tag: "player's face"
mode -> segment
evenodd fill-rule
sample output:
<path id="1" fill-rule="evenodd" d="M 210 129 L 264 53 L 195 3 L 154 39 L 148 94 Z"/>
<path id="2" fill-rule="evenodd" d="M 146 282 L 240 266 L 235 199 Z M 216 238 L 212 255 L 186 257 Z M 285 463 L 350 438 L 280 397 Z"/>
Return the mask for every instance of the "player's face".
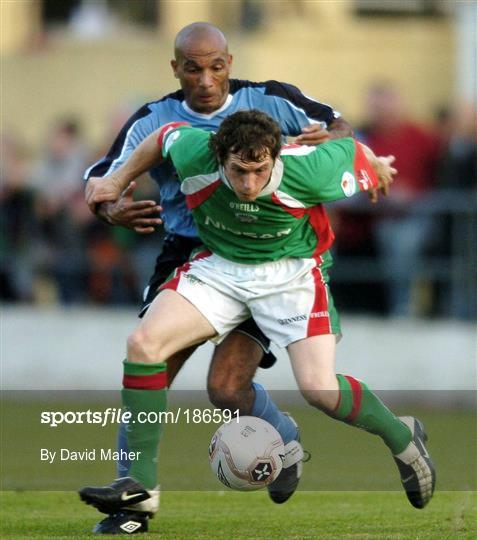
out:
<path id="1" fill-rule="evenodd" d="M 232 57 L 224 48 L 212 41 L 205 40 L 200 42 L 192 42 L 184 47 L 171 62 L 175 77 L 179 79 L 186 101 L 190 108 L 199 113 L 208 114 L 212 113 L 223 105 L 229 93 L 229 79 Z"/>
<path id="2" fill-rule="evenodd" d="M 270 180 L 274 164 L 274 161 L 269 154 L 262 161 L 243 161 L 238 154 L 230 154 L 224 165 L 224 171 L 237 197 L 242 201 L 254 201 L 259 195 Z"/>

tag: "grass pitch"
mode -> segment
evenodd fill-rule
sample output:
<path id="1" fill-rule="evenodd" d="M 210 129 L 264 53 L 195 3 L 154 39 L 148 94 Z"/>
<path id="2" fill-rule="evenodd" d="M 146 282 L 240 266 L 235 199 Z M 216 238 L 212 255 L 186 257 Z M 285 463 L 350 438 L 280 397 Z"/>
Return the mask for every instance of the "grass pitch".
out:
<path id="1" fill-rule="evenodd" d="M 404 493 L 388 492 L 298 492 L 285 505 L 273 505 L 265 492 L 251 493 L 217 492 L 167 492 L 163 494 L 159 513 L 150 523 L 150 533 L 147 537 L 165 540 L 194 539 L 200 540 L 281 539 L 291 540 L 306 539 L 330 540 L 335 539 L 475 539 L 477 535 L 477 497 L 475 492 L 438 492 L 425 510 L 415 510 L 407 502 Z M 91 528 L 102 516 L 96 511 L 80 503 L 77 495 L 70 492 L 5 492 L 0 496 L 1 508 L 1 537 L 16 539 L 86 539 L 92 537 Z"/>
<path id="2" fill-rule="evenodd" d="M 379 438 L 332 420 L 308 407 L 290 406 L 290 410 L 301 425 L 303 446 L 313 454 L 311 461 L 305 464 L 300 489 L 285 505 L 275 505 L 270 501 L 266 492 L 244 493 L 220 490 L 221 486 L 210 470 L 207 460 L 207 445 L 217 426 L 202 423 L 197 425 L 181 423 L 166 426 L 159 459 L 159 477 L 163 489 L 159 513 L 150 523 L 150 537 L 165 540 L 317 539 L 322 540 L 349 539 L 477 539 L 477 424 L 475 411 L 422 409 L 406 406 L 396 412 L 403 414 L 415 414 L 424 421 L 430 435 L 429 450 L 436 464 L 438 473 L 437 493 L 427 508 L 419 511 L 411 507 L 400 485 L 397 469 L 390 455 Z M 96 427 L 75 425 L 52 428 L 39 424 L 40 411 L 46 409 L 78 410 L 93 403 L 89 398 L 83 403 L 14 400 L 2 400 L 2 424 L 0 434 L 2 449 L 0 464 L 3 491 L 0 495 L 0 537 L 19 539 L 92 539 L 91 529 L 104 515 L 80 502 L 75 490 L 85 485 L 104 485 L 115 477 L 114 462 L 72 462 L 49 464 L 40 461 L 39 450 L 43 447 L 57 450 L 62 447 L 74 449 L 115 447 L 116 426 Z M 94 407 L 103 408 L 104 404 L 99 403 Z"/>

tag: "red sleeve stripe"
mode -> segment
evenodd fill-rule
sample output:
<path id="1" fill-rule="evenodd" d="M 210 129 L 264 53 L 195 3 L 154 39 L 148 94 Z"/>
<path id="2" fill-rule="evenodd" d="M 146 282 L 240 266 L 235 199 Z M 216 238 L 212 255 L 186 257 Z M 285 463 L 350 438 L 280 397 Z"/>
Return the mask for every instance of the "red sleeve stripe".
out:
<path id="1" fill-rule="evenodd" d="M 190 125 L 186 122 L 169 122 L 171 123 L 164 124 L 160 129 L 159 134 L 157 138 L 157 143 L 162 151 L 165 136 L 173 130 L 181 126 L 188 126 Z"/>
<path id="2" fill-rule="evenodd" d="M 354 167 L 355 175 L 358 181 L 359 188 L 361 191 L 365 191 L 371 188 L 378 188 L 378 179 L 376 174 L 365 155 L 362 144 L 355 140 L 355 152 Z"/>

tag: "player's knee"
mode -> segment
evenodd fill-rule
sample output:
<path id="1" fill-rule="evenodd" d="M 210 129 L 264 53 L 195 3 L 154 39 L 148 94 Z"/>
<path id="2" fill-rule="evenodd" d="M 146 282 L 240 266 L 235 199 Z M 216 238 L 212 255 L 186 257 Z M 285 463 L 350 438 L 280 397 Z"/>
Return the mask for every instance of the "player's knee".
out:
<path id="1" fill-rule="evenodd" d="M 330 412 L 334 410 L 337 401 L 338 393 L 334 386 L 327 384 L 323 381 L 314 381 L 307 386 L 303 386 L 301 390 L 302 395 L 308 403 L 310 405 L 326 412 Z"/>
<path id="2" fill-rule="evenodd" d="M 322 397 L 320 391 L 316 390 L 302 390 L 301 392 L 308 404 L 316 408 L 321 409 L 322 409 L 323 404 Z"/>
<path id="3" fill-rule="evenodd" d="M 207 390 L 209 399 L 214 406 L 221 409 L 226 409 L 235 410 L 240 408 L 243 401 L 244 390 L 234 385 L 225 385 L 221 384 L 217 381 L 209 380 L 207 386 Z"/>
<path id="4" fill-rule="evenodd" d="M 129 335 L 127 342 L 127 359 L 132 362 L 153 363 L 161 362 L 160 349 L 160 344 L 156 342 L 154 344 L 149 336 L 141 329 L 139 328 Z"/>

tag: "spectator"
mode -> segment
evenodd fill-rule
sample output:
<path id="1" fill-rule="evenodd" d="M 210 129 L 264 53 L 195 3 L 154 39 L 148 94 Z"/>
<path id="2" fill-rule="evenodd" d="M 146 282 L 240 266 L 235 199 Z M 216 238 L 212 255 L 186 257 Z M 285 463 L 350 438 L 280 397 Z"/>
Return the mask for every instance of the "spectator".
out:
<path id="1" fill-rule="evenodd" d="M 470 104 L 462 104 L 451 109 L 445 107 L 439 111 L 437 117 L 440 126 L 445 126 L 446 130 L 441 130 L 443 134 L 443 150 L 440 157 L 437 178 L 439 187 L 446 189 L 477 189 L 477 110 Z"/>
<path id="2" fill-rule="evenodd" d="M 140 297 L 149 280 L 150 268 L 154 267 L 157 251 L 161 247 L 164 233 L 161 226 L 153 234 L 141 235 L 125 228 L 116 227 L 112 228 L 99 220 L 93 220 L 89 225 L 87 230 L 88 282 L 88 289 L 89 299 L 95 303 L 108 304 L 116 304 L 135 303 L 138 296 Z M 107 144 L 94 153 L 96 161 L 107 153 L 117 134 L 125 123 L 134 112 L 136 107 L 126 103 L 112 109 L 109 116 L 108 134 L 105 138 Z M 143 175 L 139 185 L 134 194 L 135 200 L 150 199 L 159 201 L 159 191 L 155 182 L 147 175 Z"/>
<path id="3" fill-rule="evenodd" d="M 445 201 L 446 208 L 450 205 L 454 208 L 453 212 L 440 214 L 440 231 L 436 254 L 441 258 L 454 258 L 452 282 L 440 283 L 437 289 L 437 298 L 440 310 L 444 315 L 466 319 L 471 319 L 477 317 L 477 299 L 476 295 L 477 271 L 475 253 L 477 242 L 477 232 L 475 219 L 469 213 L 458 211 L 468 206 L 469 201 L 475 200 L 477 193 L 477 110 L 473 105 L 463 103 L 450 108 L 442 108 L 438 113 L 437 118 L 442 136 L 442 151 L 439 161 L 437 180 L 440 191 L 438 203 Z"/>
<path id="4" fill-rule="evenodd" d="M 83 230 L 90 218 L 82 200 L 82 171 L 90 158 L 83 142 L 79 126 L 75 119 L 67 118 L 57 122 L 48 137 L 45 152 L 35 165 L 32 174 L 32 183 L 38 191 L 38 210 L 45 250 L 44 270 L 53 277 L 61 302 L 67 304 L 83 298 L 85 287 L 84 288 L 85 265 L 83 243 Z"/>
<path id="5" fill-rule="evenodd" d="M 8 134 L 1 137 L 1 154 L 2 158 L 1 167 L 2 176 L 0 186 L 0 221 L 2 233 L 0 239 L 0 279 L 1 287 L 0 298 L 7 301 L 32 302 L 34 298 L 34 256 L 32 247 L 37 228 L 35 212 L 34 193 L 27 181 L 29 164 L 25 150 L 20 142 L 13 136 Z"/>
<path id="6" fill-rule="evenodd" d="M 367 123 L 361 132 L 365 142 L 379 155 L 395 155 L 398 174 L 389 199 L 381 208 L 382 212 L 374 229 L 376 247 L 381 267 L 380 271 L 387 277 L 386 285 L 389 313 L 393 316 L 407 316 L 415 313 L 416 306 L 412 300 L 411 287 L 422 256 L 432 239 L 435 223 L 432 216 L 420 213 L 418 206 L 435 188 L 435 174 L 440 145 L 437 133 L 433 133 L 414 121 L 408 119 L 399 92 L 390 84 L 379 84 L 370 88 L 366 99 Z"/>

